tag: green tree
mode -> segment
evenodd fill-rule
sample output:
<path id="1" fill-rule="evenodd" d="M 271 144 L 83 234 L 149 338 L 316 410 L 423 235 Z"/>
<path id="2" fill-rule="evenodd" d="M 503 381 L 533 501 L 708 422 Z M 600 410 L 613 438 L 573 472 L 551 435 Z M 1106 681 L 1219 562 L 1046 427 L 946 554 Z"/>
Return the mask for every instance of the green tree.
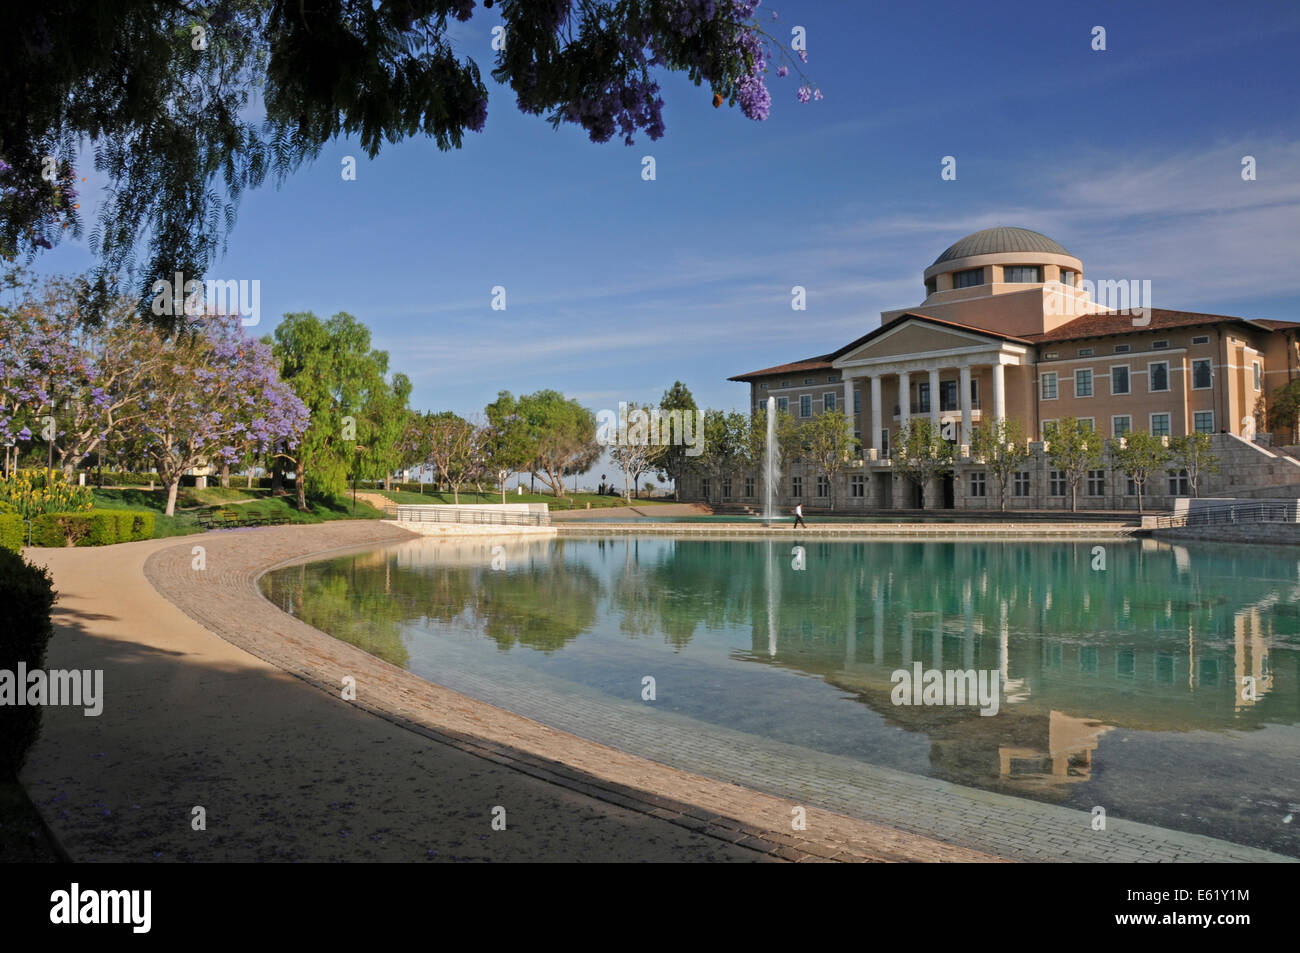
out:
<path id="1" fill-rule="evenodd" d="M 726 477 L 734 472 L 746 457 L 745 447 L 748 442 L 749 421 L 744 415 L 736 411 L 726 412 L 710 409 L 704 412 L 702 418 L 703 435 L 702 452 L 694 463 L 708 476 L 721 499 L 721 484 Z"/>
<path id="2" fill-rule="evenodd" d="M 1070 488 L 1072 513 L 1077 511 L 1078 488 L 1088 470 L 1099 467 L 1104 447 L 1103 437 L 1093 428 L 1072 416 L 1060 419 L 1049 435 L 1047 457 L 1052 466 L 1065 475 Z"/>
<path id="3" fill-rule="evenodd" d="M 1023 427 L 1019 420 L 1012 418 L 984 418 L 974 429 L 972 436 L 972 454 L 975 459 L 981 460 L 993 475 L 998 488 L 999 508 L 1005 512 L 1007 487 L 1014 474 L 1020 470 L 1029 458 L 1029 452 Z"/>
<path id="4" fill-rule="evenodd" d="M 351 315 L 341 312 L 323 322 L 310 312 L 287 314 L 274 331 L 273 348 L 282 375 L 311 413 L 311 424 L 295 450 L 285 450 L 279 455 L 296 469 L 297 506 L 305 511 L 307 490 L 327 496 L 345 491 L 349 476 L 358 465 L 357 446 L 369 449 L 379 438 L 384 424 L 374 416 L 385 404 L 389 386 L 385 379 L 388 360 L 386 352 L 371 349 L 370 330 Z"/>
<path id="5" fill-rule="evenodd" d="M 642 474 L 653 469 L 666 449 L 664 443 L 651 442 L 650 419 L 657 409 L 650 405 L 636 406 L 629 403 L 623 420 L 618 421 L 617 432 L 608 448 L 611 459 L 625 476 L 625 500 L 630 501 L 633 490 L 639 496 L 638 480 Z"/>
<path id="6" fill-rule="evenodd" d="M 942 437 L 941 431 L 932 425 L 928 417 L 912 417 L 900 433 L 893 463 L 894 468 L 915 485 L 920 487 L 922 494 L 922 509 L 927 508 L 929 501 L 929 489 L 934 479 L 950 470 L 955 454 L 955 447 Z"/>
<path id="7" fill-rule="evenodd" d="M 1163 439 L 1141 431 L 1133 431 L 1111 441 L 1110 446 L 1112 457 L 1119 469 L 1132 479 L 1137 490 L 1139 514 L 1143 513 L 1143 502 L 1144 486 L 1152 474 L 1166 467 L 1169 459 L 1169 449 Z"/>
<path id="8" fill-rule="evenodd" d="M 1212 451 L 1212 442 L 1210 434 L 1197 432 L 1171 439 L 1169 443 L 1170 458 L 1175 466 L 1186 470 L 1194 497 L 1199 497 L 1199 488 L 1201 477 L 1206 474 L 1216 474 L 1220 472 L 1218 458 Z"/>
<path id="9" fill-rule="evenodd" d="M 830 489 L 830 507 L 833 512 L 835 506 L 835 477 L 845 469 L 858 451 L 858 440 L 854 437 L 852 421 L 840 410 L 830 410 L 814 416 L 800 427 L 800 436 L 806 459 L 810 460 L 819 472 L 826 476 Z"/>
<path id="10" fill-rule="evenodd" d="M 1284 431 L 1289 434 L 1290 443 L 1300 442 L 1300 377 L 1274 390 L 1266 415 L 1267 425 L 1273 432 Z"/>
<path id="11" fill-rule="evenodd" d="M 599 459 L 602 449 L 596 439 L 595 415 L 576 401 L 565 397 L 557 391 L 547 389 L 519 397 L 517 411 L 525 421 L 532 444 L 533 453 L 529 466 L 553 492 L 556 497 L 563 498 L 565 494 L 564 477 L 585 472 Z"/>
<path id="12" fill-rule="evenodd" d="M 674 489 L 674 500 L 679 499 L 679 481 L 691 466 L 692 459 L 687 453 L 688 447 L 683 444 L 674 443 L 667 446 L 658 464 L 658 476 L 661 481 L 672 481 Z M 673 385 L 664 392 L 659 404 L 659 409 L 664 412 L 678 412 L 684 422 L 688 413 L 694 429 L 702 426 L 697 406 L 688 388 L 681 381 L 675 381 Z"/>

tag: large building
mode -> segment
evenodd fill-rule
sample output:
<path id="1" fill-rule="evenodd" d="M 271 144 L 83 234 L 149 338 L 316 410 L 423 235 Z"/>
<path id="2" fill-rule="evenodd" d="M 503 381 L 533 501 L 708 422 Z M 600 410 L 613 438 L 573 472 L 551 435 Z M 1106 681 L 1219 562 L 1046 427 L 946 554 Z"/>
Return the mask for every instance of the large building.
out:
<path id="1" fill-rule="evenodd" d="M 925 415 L 958 445 L 957 464 L 931 499 L 951 508 L 996 506 L 992 478 L 968 452 L 973 427 L 988 415 L 1018 419 L 1032 443 L 1030 461 L 1008 491 L 1008 505 L 1023 508 L 1060 508 L 1066 495 L 1061 475 L 1049 467 L 1041 443 L 1057 419 L 1076 417 L 1111 439 L 1135 430 L 1176 437 L 1193 432 L 1215 433 L 1215 450 L 1232 459 L 1199 495 L 1241 495 L 1245 489 L 1300 482 L 1300 467 L 1293 458 L 1264 449 L 1256 441 L 1256 427 L 1271 393 L 1300 373 L 1300 323 L 1151 308 L 1141 282 L 1131 284 L 1136 300 L 1115 301 L 1114 291 L 1130 291 L 1129 283 L 1101 282 L 1112 300 L 1099 303 L 1080 260 L 1049 237 L 1024 228 L 998 227 L 975 232 L 950 246 L 924 271 L 925 299 L 914 308 L 883 312 L 880 327 L 828 353 L 730 377 L 750 385 L 750 408 L 756 411 L 770 398 L 798 419 L 838 408 L 850 414 L 863 458 L 837 477 L 836 504 L 850 508 L 910 508 L 919 504 L 919 488 L 908 486 L 893 471 L 891 454 L 900 430 L 914 416 Z M 1128 479 L 1107 464 L 1089 475 L 1078 505 L 1098 510 L 1136 507 L 1136 492 Z M 831 495 L 825 476 L 795 465 L 777 490 L 778 500 L 816 505 Z M 699 476 L 691 488 L 700 499 L 745 501 L 742 489 L 759 492 L 754 479 L 739 476 L 735 484 L 712 488 Z M 1188 492 L 1186 475 L 1175 472 L 1146 488 L 1156 505 Z"/>

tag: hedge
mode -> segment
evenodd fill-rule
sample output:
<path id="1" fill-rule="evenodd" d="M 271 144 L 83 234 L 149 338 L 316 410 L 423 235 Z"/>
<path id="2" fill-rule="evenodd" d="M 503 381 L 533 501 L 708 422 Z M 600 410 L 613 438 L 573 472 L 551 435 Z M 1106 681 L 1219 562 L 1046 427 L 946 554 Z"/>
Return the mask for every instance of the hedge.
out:
<path id="1" fill-rule="evenodd" d="M 24 519 L 21 515 L 14 513 L 0 513 L 0 548 L 16 552 L 22 548 L 26 541 L 26 532 Z"/>
<path id="2" fill-rule="evenodd" d="M 47 570 L 32 565 L 16 553 L 0 547 L 0 604 L 5 607 L 6 624 L 0 627 L 0 669 L 16 674 L 19 662 L 24 662 L 28 671 L 44 668 L 47 645 L 53 632 L 50 614 L 55 595 Z M 16 776 L 39 733 L 42 706 L 0 704 L 0 777 L 12 778 Z M 25 690 L 25 686 L 15 686 L 15 690 Z"/>
<path id="3" fill-rule="evenodd" d="M 101 510 L 83 513 L 44 514 L 33 521 L 32 540 L 34 545 L 49 547 L 109 545 L 115 543 L 153 538 L 155 514 L 149 511 Z"/>

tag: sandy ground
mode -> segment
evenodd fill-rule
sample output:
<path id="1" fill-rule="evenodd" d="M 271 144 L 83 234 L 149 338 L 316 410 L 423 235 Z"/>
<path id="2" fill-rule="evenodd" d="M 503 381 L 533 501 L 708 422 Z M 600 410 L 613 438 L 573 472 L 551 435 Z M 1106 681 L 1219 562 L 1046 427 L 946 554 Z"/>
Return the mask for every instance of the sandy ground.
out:
<path id="1" fill-rule="evenodd" d="M 792 831 L 787 801 L 673 769 L 576 738 L 423 681 L 307 626 L 261 599 L 254 582 L 263 569 L 316 554 L 409 537 L 403 531 L 377 521 L 234 530 L 108 547 L 27 551 L 30 559 L 51 569 L 59 594 L 47 667 L 104 670 L 104 713 L 92 718 L 73 708 L 47 708 L 44 729 L 20 780 L 73 860 L 328 861 L 505 860 L 674 861 L 853 860 L 989 860 L 988 855 L 809 807 L 806 831 Z M 356 678 L 356 701 L 340 698 L 341 674 Z M 202 546 L 205 569 L 195 569 L 195 546 Z M 492 829 L 503 808 L 507 829 Z"/>

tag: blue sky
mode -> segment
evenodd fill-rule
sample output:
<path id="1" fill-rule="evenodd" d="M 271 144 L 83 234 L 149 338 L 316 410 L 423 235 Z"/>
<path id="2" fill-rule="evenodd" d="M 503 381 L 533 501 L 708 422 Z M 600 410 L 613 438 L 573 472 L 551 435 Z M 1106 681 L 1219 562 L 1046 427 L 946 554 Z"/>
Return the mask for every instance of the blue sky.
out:
<path id="1" fill-rule="evenodd" d="M 745 408 L 747 389 L 727 376 L 828 351 L 879 325 L 879 311 L 920 303 L 923 270 L 949 243 L 978 228 L 1004 223 L 1043 231 L 1083 260 L 1089 278 L 1150 278 L 1155 306 L 1300 321 L 1300 112 L 1296 106 L 1300 7 L 1293 3 L 950 3 L 764 2 L 760 22 L 786 44 L 796 23 L 808 31 L 808 74 L 823 90 L 825 101 L 799 105 L 794 77 L 769 78 L 774 104 L 769 121 L 753 123 L 679 76 L 661 76 L 668 134 L 657 142 L 592 144 L 580 129 L 520 115 L 508 91 L 491 83 L 490 29 L 499 18 L 482 8 L 456 35 L 458 50 L 476 58 L 492 90 L 486 129 L 449 154 L 420 139 L 389 147 L 371 162 L 354 143 L 334 143 L 279 190 L 268 187 L 244 196 L 227 254 L 207 277 L 261 280 L 262 334 L 287 311 L 351 312 L 373 329 L 374 341 L 414 383 L 413 405 L 473 414 L 504 388 L 518 393 L 554 386 L 596 410 L 627 400 L 656 400 L 676 378 L 686 382 L 702 406 Z M 70 244 L 38 259 L 39 271 L 78 271 L 91 264 L 83 246 Z M 791 286 L 807 287 L 808 311 L 791 311 Z M 344 155 L 357 156 L 357 181 L 343 181 L 339 171 Z M 940 181 L 940 160 L 957 157 L 957 181 Z M 1243 155 L 1256 156 L 1258 180 L 1241 180 Z M 491 288 L 506 288 L 506 311 L 491 310 Z M 644 155 L 656 157 L 657 179 L 641 180 Z M 1090 49 L 1095 25 L 1106 28 L 1106 51 Z"/>

